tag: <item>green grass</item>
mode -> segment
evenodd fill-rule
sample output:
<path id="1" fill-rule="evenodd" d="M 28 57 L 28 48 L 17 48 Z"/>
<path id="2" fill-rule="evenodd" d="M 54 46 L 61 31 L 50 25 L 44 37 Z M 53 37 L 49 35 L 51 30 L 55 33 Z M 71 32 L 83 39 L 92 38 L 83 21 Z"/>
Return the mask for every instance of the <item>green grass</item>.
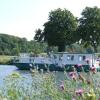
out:
<path id="1" fill-rule="evenodd" d="M 0 64 L 9 64 L 9 62 L 14 58 L 12 56 L 0 55 Z"/>

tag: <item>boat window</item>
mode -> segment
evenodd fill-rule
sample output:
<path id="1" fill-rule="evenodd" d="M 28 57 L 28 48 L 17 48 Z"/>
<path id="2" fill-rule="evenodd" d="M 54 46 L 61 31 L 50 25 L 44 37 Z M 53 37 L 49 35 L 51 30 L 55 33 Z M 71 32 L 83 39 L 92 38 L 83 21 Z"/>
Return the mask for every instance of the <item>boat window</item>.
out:
<path id="1" fill-rule="evenodd" d="M 83 60 L 87 59 L 86 58 L 86 56 L 83 56 Z"/>
<path id="2" fill-rule="evenodd" d="M 70 60 L 71 58 L 71 56 L 69 55 L 67 55 L 67 60 Z"/>
<path id="3" fill-rule="evenodd" d="M 79 56 L 79 61 L 82 61 L 82 56 Z"/>
<path id="4" fill-rule="evenodd" d="M 71 60 L 74 60 L 74 55 L 72 55 L 71 58 Z"/>

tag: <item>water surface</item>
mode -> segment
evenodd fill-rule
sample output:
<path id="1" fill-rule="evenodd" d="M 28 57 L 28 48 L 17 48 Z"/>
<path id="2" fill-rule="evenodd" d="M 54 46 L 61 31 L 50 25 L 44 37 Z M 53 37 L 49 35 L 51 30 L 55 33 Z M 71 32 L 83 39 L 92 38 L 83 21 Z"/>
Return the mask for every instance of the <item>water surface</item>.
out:
<path id="1" fill-rule="evenodd" d="M 16 66 L 8 65 L 0 65 L 0 87 L 2 87 L 4 83 L 4 79 L 9 75 L 14 72 L 17 72 L 21 74 L 21 76 L 25 77 L 26 81 L 25 79 L 25 83 L 29 82 L 30 84 L 32 80 L 31 72 L 28 70 L 18 70 Z M 64 75 L 63 72 L 56 72 L 55 74 L 58 81 L 59 79 L 59 81 L 64 79 Z M 44 72 L 44 74 L 45 74 L 45 73 Z"/>

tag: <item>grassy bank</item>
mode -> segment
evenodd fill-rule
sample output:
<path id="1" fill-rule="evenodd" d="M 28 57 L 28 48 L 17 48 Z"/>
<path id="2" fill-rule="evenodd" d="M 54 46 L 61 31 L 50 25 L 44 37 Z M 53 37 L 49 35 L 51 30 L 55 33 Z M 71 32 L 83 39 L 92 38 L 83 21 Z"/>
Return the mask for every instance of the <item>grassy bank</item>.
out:
<path id="1" fill-rule="evenodd" d="M 9 64 L 13 58 L 12 56 L 0 55 L 0 64 Z"/>

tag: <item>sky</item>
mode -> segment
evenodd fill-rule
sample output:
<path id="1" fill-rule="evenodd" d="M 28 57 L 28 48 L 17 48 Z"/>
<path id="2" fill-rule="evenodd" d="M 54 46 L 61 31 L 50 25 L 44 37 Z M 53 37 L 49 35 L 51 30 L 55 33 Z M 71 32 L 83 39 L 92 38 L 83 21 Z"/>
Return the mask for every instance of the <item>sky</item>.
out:
<path id="1" fill-rule="evenodd" d="M 91 7 L 92 7 L 96 6 L 100 8 L 100 0 L 0 0 L 0 33 L 4 33 L 21 37 L 24 37 L 28 39 L 28 40 L 32 40 L 35 34 L 35 30 L 39 28 L 43 29 L 43 24 L 48 21 L 48 16 L 50 11 L 59 8 L 63 9 L 65 8 L 70 11 L 72 12 L 75 17 L 80 17 L 82 11 L 86 6 Z"/>

